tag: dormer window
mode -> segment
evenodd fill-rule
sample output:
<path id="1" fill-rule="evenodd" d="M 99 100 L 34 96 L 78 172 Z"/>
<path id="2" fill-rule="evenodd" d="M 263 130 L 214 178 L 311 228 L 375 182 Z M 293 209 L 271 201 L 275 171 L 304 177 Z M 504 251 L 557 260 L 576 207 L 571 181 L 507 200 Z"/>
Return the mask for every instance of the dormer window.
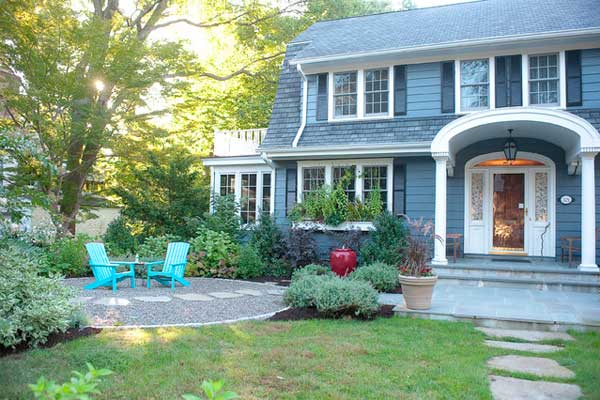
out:
<path id="1" fill-rule="evenodd" d="M 545 55 L 535 55 L 529 56 L 529 75 L 530 105 L 559 105 L 559 59 L 558 54 L 547 54 Z"/>
<path id="2" fill-rule="evenodd" d="M 487 109 L 489 106 L 489 59 L 480 59 L 478 60 L 461 61 L 460 71 L 461 107 L 461 111 L 469 111 Z"/>
<path id="3" fill-rule="evenodd" d="M 335 73 L 333 77 L 334 81 L 334 89 L 333 93 L 334 107 L 334 117 L 339 118 L 356 117 L 357 113 L 357 71 L 351 72 Z"/>
<path id="4" fill-rule="evenodd" d="M 389 79 L 388 77 L 389 71 L 388 67 L 383 69 L 373 69 L 365 71 L 365 116 L 374 115 L 389 114 Z"/>

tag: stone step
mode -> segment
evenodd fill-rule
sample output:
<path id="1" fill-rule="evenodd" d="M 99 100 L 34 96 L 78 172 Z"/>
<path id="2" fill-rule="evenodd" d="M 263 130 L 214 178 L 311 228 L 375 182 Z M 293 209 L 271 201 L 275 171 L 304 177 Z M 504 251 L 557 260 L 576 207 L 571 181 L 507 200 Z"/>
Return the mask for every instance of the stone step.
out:
<path id="1" fill-rule="evenodd" d="M 537 353 L 550 353 L 560 351 L 564 348 L 557 346 L 532 343 L 507 342 L 503 341 L 485 340 L 485 344 L 490 347 L 512 350 L 528 352 Z"/>
<path id="2" fill-rule="evenodd" d="M 559 364 L 554 360 L 546 358 L 511 355 L 492 357 L 486 364 L 491 368 L 511 372 L 531 374 L 540 377 L 570 379 L 575 377 L 575 373 Z"/>
<path id="3" fill-rule="evenodd" d="M 572 336 L 565 332 L 554 332 L 544 331 L 526 330 L 504 329 L 481 327 L 476 327 L 475 329 L 479 330 L 487 336 L 497 338 L 511 338 L 535 342 L 539 341 L 554 340 L 572 341 L 575 340 Z"/>
<path id="4" fill-rule="evenodd" d="M 562 281 L 567 282 L 600 283 L 600 273 L 581 271 L 575 268 L 569 268 L 558 265 L 551 265 L 532 263 L 502 262 L 491 262 L 488 260 L 469 260 L 468 258 L 456 263 L 451 262 L 447 265 L 441 266 L 434 266 L 434 270 L 439 274 L 471 276 L 497 278 L 517 278 L 534 280 L 539 281 L 560 282 Z"/>
<path id="5" fill-rule="evenodd" d="M 438 275 L 438 279 L 446 283 L 482 287 L 505 287 L 523 289 L 547 291 L 558 291 L 588 293 L 600 293 L 600 281 L 586 281 L 563 279 L 555 280 L 540 278 L 527 278 L 520 276 L 497 276 L 489 274 L 481 275 L 477 275 L 472 273 L 466 274 L 453 271 L 449 273 L 444 272 L 440 269 L 435 269 Z"/>
<path id="6" fill-rule="evenodd" d="M 573 384 L 539 381 L 534 381 L 494 375 L 489 375 L 491 393 L 494 400 L 559 400 L 575 400 L 579 398 L 583 395 L 579 386 Z"/>

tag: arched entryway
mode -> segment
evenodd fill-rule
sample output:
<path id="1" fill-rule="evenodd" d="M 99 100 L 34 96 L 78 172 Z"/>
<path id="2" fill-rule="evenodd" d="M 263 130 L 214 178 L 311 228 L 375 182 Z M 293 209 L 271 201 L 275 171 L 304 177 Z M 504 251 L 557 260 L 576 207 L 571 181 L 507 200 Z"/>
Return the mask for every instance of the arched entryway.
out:
<path id="1" fill-rule="evenodd" d="M 587 121 L 566 111 L 532 107 L 514 107 L 473 113 L 464 116 L 446 125 L 438 132 L 431 145 L 431 153 L 436 162 L 435 185 L 435 232 L 442 240 L 436 242 L 433 263 L 440 265 L 447 264 L 445 244 L 447 217 L 447 176 L 453 174 L 456 153 L 466 147 L 490 139 L 506 137 L 506 131 L 510 129 L 526 138 L 549 142 L 561 148 L 564 152 L 566 163 L 563 168 L 568 168 L 569 173 L 581 173 L 581 213 L 582 217 L 581 230 L 581 270 L 597 271 L 596 258 L 596 240 L 595 173 L 594 160 L 600 149 L 600 133 Z M 554 254 L 553 246 L 549 246 L 547 252 L 534 244 L 535 238 L 531 230 L 523 234 L 523 253 L 536 252 L 540 251 L 549 256 Z M 535 185 L 535 176 L 525 171 L 517 173 L 523 175 L 509 178 L 515 180 L 510 184 L 518 187 L 522 182 L 525 192 L 527 186 Z M 533 172 L 533 167 L 542 167 L 550 174 L 554 164 L 543 162 L 543 166 L 530 165 Z M 498 166 L 488 165 L 488 171 Z M 509 175 L 512 170 L 499 173 Z M 494 247 L 492 241 L 492 246 L 487 245 L 488 251 Z M 485 250 L 485 243 L 478 248 Z M 530 177 L 527 183 L 524 174 Z M 524 202 L 522 207 L 527 208 Z M 547 228 L 552 229 L 552 224 Z"/>
<path id="2" fill-rule="evenodd" d="M 520 152 L 517 159 L 511 162 L 506 161 L 502 152 L 494 152 L 472 158 L 465 164 L 465 173 L 464 252 L 474 254 L 504 254 L 549 257 L 555 257 L 555 237 L 556 223 L 554 201 L 556 190 L 555 163 L 549 158 L 536 153 Z"/>

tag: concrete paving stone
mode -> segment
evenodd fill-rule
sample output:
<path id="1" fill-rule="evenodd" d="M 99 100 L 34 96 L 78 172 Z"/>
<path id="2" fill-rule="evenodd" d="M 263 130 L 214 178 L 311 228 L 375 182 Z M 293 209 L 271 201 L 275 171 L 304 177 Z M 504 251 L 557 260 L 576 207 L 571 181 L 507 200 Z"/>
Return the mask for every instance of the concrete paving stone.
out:
<path id="1" fill-rule="evenodd" d="M 206 295 L 194 293 L 187 293 L 185 294 L 175 294 L 174 297 L 187 301 L 210 301 L 214 300 L 214 298 Z"/>
<path id="2" fill-rule="evenodd" d="M 489 378 L 492 395 L 494 400 L 575 400 L 582 396 L 582 391 L 578 385 L 540 381 L 533 381 L 501 376 L 491 375 Z"/>
<path id="3" fill-rule="evenodd" d="M 235 292 L 243 295 L 256 296 L 254 297 L 263 296 L 263 292 L 259 291 L 260 290 L 248 289 L 239 289 L 241 290 L 236 290 Z"/>
<path id="4" fill-rule="evenodd" d="M 212 292 L 207 294 L 218 299 L 229 299 L 234 298 L 243 297 L 243 294 L 231 292 Z"/>
<path id="5" fill-rule="evenodd" d="M 102 297 L 92 303 L 97 305 L 112 306 L 127 306 L 131 303 L 130 302 L 129 300 L 124 298 L 110 297 Z"/>
<path id="6" fill-rule="evenodd" d="M 529 341 L 556 340 L 567 340 L 571 341 L 575 339 L 569 334 L 562 332 L 545 332 L 539 331 L 517 330 L 501 329 L 493 328 L 477 327 L 476 329 L 491 337 L 509 338 L 508 337 Z"/>
<path id="7" fill-rule="evenodd" d="M 388 305 L 394 305 L 403 304 L 403 296 L 400 294 L 380 293 L 378 299 L 379 304 Z"/>
<path id="8" fill-rule="evenodd" d="M 489 367 L 506 371 L 532 374 L 541 377 L 568 378 L 572 378 L 576 375 L 572 371 L 562 366 L 555 361 L 547 358 L 520 356 L 514 355 L 508 355 L 506 356 L 499 356 L 491 358 L 487 363 Z"/>
<path id="9" fill-rule="evenodd" d="M 538 353 L 549 353 L 559 351 L 564 348 L 558 346 L 538 344 L 532 343 L 524 343 L 510 342 L 489 340 L 485 340 L 485 344 L 491 347 L 493 347 L 512 350 L 523 351 Z"/>
<path id="10" fill-rule="evenodd" d="M 87 302 L 93 299 L 93 297 L 81 296 L 76 299 L 80 302 Z"/>
<path id="11" fill-rule="evenodd" d="M 271 295 L 284 295 L 282 294 L 286 291 L 282 289 L 270 289 L 272 290 L 267 290 L 266 292 Z"/>
<path id="12" fill-rule="evenodd" d="M 144 302 L 170 302 L 171 298 L 167 296 L 135 296 L 137 297 L 133 297 L 133 299 Z"/>

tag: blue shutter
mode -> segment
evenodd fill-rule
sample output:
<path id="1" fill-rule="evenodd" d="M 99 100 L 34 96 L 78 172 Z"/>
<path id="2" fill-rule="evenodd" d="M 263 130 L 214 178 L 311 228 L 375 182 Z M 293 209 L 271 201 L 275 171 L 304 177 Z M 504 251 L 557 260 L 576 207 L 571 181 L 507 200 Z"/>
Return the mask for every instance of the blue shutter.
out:
<path id="1" fill-rule="evenodd" d="M 405 65 L 399 65 L 394 67 L 394 115 L 406 115 L 407 111 L 407 69 Z"/>
<path id="2" fill-rule="evenodd" d="M 451 61 L 441 63 L 441 113 L 455 113 L 455 106 L 454 102 L 455 98 L 455 82 L 454 63 L 455 62 Z"/>
<path id="3" fill-rule="evenodd" d="M 566 67 L 567 89 L 567 106 L 582 106 L 582 82 L 581 59 L 581 50 L 573 50 L 571 51 L 566 51 Z"/>
<path id="4" fill-rule="evenodd" d="M 521 55 L 516 55 L 512 56 L 495 57 L 495 99 L 497 108 L 522 105 L 522 80 Z"/>
<path id="5" fill-rule="evenodd" d="M 393 211 L 394 215 L 405 214 L 405 197 L 406 187 L 405 166 L 401 164 L 395 164 L 393 168 L 394 168 L 393 182 Z"/>

